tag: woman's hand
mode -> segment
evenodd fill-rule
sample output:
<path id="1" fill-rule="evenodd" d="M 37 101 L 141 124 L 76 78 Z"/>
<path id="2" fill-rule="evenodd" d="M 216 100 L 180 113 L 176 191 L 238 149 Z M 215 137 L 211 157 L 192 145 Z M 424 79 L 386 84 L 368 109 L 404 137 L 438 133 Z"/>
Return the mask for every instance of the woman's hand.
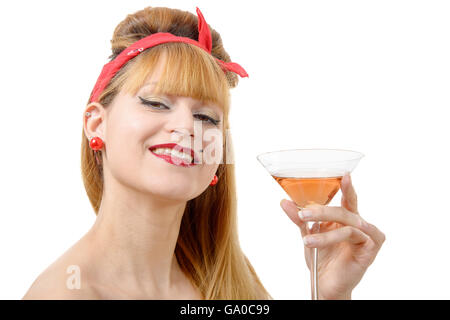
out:
<path id="1" fill-rule="evenodd" d="M 341 182 L 341 188 L 342 192 L 341 207 L 337 207 L 318 205 L 311 205 L 300 211 L 293 201 L 283 199 L 280 204 L 289 217 L 300 229 L 305 244 L 305 256 L 308 267 L 311 271 L 311 257 L 313 248 L 319 248 L 318 271 L 318 279 L 319 299 L 350 299 L 353 288 L 358 284 L 366 270 L 374 260 L 385 239 L 385 235 L 373 225 L 362 219 L 357 208 L 357 197 L 351 181 L 350 174 L 345 174 Z M 320 221 L 320 232 L 312 235 L 306 224 L 306 221 Z M 317 228 L 317 223 L 312 229 Z"/>

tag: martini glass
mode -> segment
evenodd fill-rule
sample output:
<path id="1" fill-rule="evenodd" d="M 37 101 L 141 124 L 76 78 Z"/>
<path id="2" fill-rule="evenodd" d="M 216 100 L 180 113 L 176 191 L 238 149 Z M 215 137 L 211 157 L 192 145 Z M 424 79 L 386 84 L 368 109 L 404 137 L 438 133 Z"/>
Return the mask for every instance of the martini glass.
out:
<path id="1" fill-rule="evenodd" d="M 332 149 L 291 149 L 264 153 L 257 156 L 257 160 L 262 164 L 269 173 L 280 185 L 300 210 L 311 204 L 327 205 L 333 198 L 340 188 L 342 178 L 346 172 L 350 173 L 357 165 L 360 160 L 364 155 L 356 151 Z M 311 292 L 312 300 L 318 300 L 318 293 L 319 287 L 317 269 L 319 252 L 317 248 L 313 248 L 311 252 Z M 313 226 L 312 221 L 307 223 L 309 233 L 320 232 L 320 221 Z"/>

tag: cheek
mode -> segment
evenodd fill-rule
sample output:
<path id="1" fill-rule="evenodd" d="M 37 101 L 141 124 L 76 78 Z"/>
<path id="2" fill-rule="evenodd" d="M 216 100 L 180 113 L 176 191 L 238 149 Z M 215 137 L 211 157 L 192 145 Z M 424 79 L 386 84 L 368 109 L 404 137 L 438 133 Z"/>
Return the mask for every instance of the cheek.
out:
<path id="1" fill-rule="evenodd" d="M 114 142 L 115 147 L 123 148 L 123 150 L 137 147 L 142 148 L 147 141 L 161 130 L 160 125 L 160 121 L 149 119 L 143 116 L 139 113 L 132 113 L 130 112 L 116 117 L 109 127 L 108 138 L 109 139 Z"/>
<path id="2" fill-rule="evenodd" d="M 129 137 L 129 138 L 133 137 L 137 139 L 150 136 L 157 132 L 160 128 L 159 121 L 151 119 L 147 119 L 141 116 L 141 118 L 138 113 L 137 115 L 128 117 L 129 118 L 123 118 L 118 121 L 117 126 L 117 130 L 116 131 L 125 136 Z"/>
<path id="3" fill-rule="evenodd" d="M 205 134 L 203 141 L 203 145 L 202 160 L 205 165 L 212 166 L 216 169 L 219 164 L 223 162 L 224 150 L 224 143 L 223 139 L 222 134 L 217 134 L 211 135 Z"/>
<path id="4" fill-rule="evenodd" d="M 219 165 L 215 164 L 211 165 L 204 164 L 201 169 L 200 172 L 199 177 L 202 184 L 207 187 L 213 178 L 217 171 Z"/>
<path id="5" fill-rule="evenodd" d="M 115 170 L 127 172 L 131 177 L 143 165 L 142 161 L 148 157 L 147 150 L 145 149 L 146 143 L 152 139 L 159 131 L 158 122 L 145 120 L 145 118 L 141 116 L 128 113 L 116 117 L 108 123 L 107 138 L 106 136 L 105 147 L 111 168 Z"/>

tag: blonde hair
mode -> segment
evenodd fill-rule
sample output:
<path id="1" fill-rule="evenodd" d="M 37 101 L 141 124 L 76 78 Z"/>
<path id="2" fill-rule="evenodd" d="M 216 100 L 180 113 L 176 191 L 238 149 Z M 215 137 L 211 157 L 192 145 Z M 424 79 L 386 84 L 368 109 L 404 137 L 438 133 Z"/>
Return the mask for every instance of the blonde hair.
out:
<path id="1" fill-rule="evenodd" d="M 200 291 L 205 299 L 272 299 L 260 281 L 254 269 L 240 247 L 238 238 L 236 193 L 234 161 L 227 160 L 232 149 L 228 118 L 230 103 L 230 89 L 236 86 L 238 82 L 237 75 L 231 72 L 224 73 L 213 57 L 202 49 L 190 44 L 171 42 L 152 47 L 129 61 L 113 78 L 97 100 L 106 108 L 121 89 L 134 95 L 144 83 L 162 56 L 166 57 L 166 65 L 155 90 L 165 94 L 187 96 L 206 102 L 211 102 L 223 107 L 223 129 L 227 134 L 223 149 L 224 158 L 217 171 L 218 183 L 213 187 L 209 187 L 199 196 L 188 201 L 182 219 L 175 254 L 181 268 L 191 281 Z M 157 32 L 169 32 L 176 35 L 198 39 L 197 17 L 191 13 L 175 9 L 160 7 L 148 7 L 126 17 L 116 28 L 113 35 L 111 60 L 132 43 L 144 37 Z M 102 199 L 103 183 L 101 166 L 97 165 L 95 157 L 83 130 L 82 135 L 81 166 L 83 182 L 91 204 L 97 214 Z M 212 38 L 212 55 L 226 62 L 232 61 L 224 49 L 219 34 L 210 27 Z"/>

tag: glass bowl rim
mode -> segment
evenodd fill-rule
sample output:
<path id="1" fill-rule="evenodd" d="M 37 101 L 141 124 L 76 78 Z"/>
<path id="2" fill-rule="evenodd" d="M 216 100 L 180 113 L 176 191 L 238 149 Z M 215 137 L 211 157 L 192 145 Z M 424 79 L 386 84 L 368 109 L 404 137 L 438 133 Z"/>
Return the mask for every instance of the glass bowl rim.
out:
<path id="1" fill-rule="evenodd" d="M 359 160 L 365 156 L 363 153 L 357 151 L 345 149 L 339 149 L 317 148 L 308 148 L 304 149 L 302 148 L 298 148 L 296 149 L 285 149 L 272 151 L 261 153 L 256 156 L 257 160 L 261 162 L 260 157 L 266 155 L 268 155 L 274 153 L 279 153 L 293 151 L 340 151 L 358 154 L 358 155 L 360 155 L 355 158 L 348 159 L 344 160 L 334 160 L 316 161 L 313 162 L 317 162 L 333 163 L 338 162 L 347 162 L 357 160 Z M 304 162 L 307 163 L 313 163 L 311 162 Z"/>

